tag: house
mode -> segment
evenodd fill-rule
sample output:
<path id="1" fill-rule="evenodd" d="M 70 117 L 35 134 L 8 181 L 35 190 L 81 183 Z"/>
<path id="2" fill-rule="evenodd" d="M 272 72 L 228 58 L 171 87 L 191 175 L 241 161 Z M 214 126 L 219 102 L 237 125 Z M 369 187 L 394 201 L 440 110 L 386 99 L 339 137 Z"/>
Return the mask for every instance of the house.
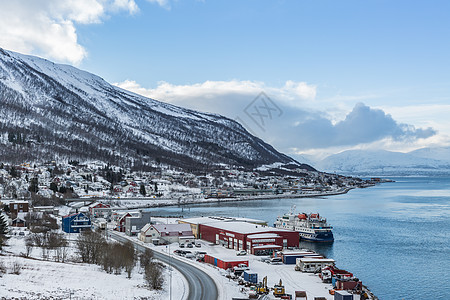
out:
<path id="1" fill-rule="evenodd" d="M 11 226 L 16 227 L 26 227 L 26 215 L 29 213 L 27 212 L 19 212 L 18 214 L 17 212 L 16 218 L 12 219 Z"/>
<path id="2" fill-rule="evenodd" d="M 127 217 L 125 219 L 125 233 L 130 236 L 133 236 L 138 234 L 145 225 L 151 221 L 150 212 L 147 212 L 140 210 L 137 216 L 133 216 Z"/>
<path id="3" fill-rule="evenodd" d="M 121 232 L 125 232 L 125 222 L 127 217 L 132 217 L 132 214 L 130 212 L 126 212 L 119 216 L 116 223 L 116 227 L 113 229 Z"/>
<path id="4" fill-rule="evenodd" d="M 169 244 L 182 241 L 185 242 L 194 242 L 194 237 L 191 228 L 190 224 L 146 224 L 142 229 L 139 235 L 140 240 L 147 243 L 151 242 L 155 244 Z"/>
<path id="5" fill-rule="evenodd" d="M 90 216 L 95 217 L 104 217 L 109 214 L 111 210 L 110 205 L 101 203 L 99 202 L 94 202 L 88 206 Z"/>
<path id="6" fill-rule="evenodd" d="M 80 212 L 81 213 L 76 213 L 65 216 L 62 217 L 62 229 L 64 232 L 71 233 L 78 233 L 85 230 L 90 230 L 92 224 L 90 219 L 88 215 L 84 213 Z"/>
<path id="7" fill-rule="evenodd" d="M 28 201 L 13 201 L 9 203 L 9 209 L 11 214 L 11 218 L 14 219 L 17 217 L 18 213 L 23 212 L 29 212 L 29 205 Z"/>

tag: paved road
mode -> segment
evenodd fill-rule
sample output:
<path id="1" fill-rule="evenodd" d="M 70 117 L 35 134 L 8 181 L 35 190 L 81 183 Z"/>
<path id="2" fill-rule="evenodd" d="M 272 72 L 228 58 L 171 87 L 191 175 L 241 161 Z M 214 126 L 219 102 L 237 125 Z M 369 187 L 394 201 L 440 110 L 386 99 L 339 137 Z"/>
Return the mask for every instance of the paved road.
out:
<path id="1" fill-rule="evenodd" d="M 208 274 L 201 270 L 189 264 L 174 258 L 169 257 L 168 255 L 153 251 L 154 257 L 159 260 L 172 266 L 183 274 L 187 281 L 189 286 L 189 294 L 187 299 L 192 300 L 216 300 L 218 297 L 218 292 L 216 284 Z M 119 241 L 123 242 L 129 240 L 113 232 L 108 231 L 109 236 Z M 146 247 L 134 242 L 135 246 L 138 251 L 145 251 Z M 177 291 L 173 291 L 173 296 L 178 295 Z"/>

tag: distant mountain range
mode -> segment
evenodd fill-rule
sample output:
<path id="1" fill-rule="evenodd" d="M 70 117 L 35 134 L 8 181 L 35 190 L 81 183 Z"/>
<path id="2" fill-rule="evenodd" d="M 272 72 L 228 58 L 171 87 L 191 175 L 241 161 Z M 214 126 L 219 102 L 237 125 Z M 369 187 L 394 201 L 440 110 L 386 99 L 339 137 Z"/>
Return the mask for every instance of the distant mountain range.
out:
<path id="1" fill-rule="evenodd" d="M 380 150 L 375 151 L 361 150 L 350 150 L 329 156 L 321 161 L 311 162 L 313 166 L 323 171 L 342 174 L 359 176 L 368 175 L 391 175 L 437 175 L 450 174 L 450 148 L 441 147 L 443 148 L 426 148 L 420 149 L 407 153 L 395 152 Z"/>
<path id="2" fill-rule="evenodd" d="M 307 165 L 302 165 L 290 157 L 278 152 L 270 145 L 246 131 L 239 123 L 220 115 L 204 113 L 171 105 L 138 95 L 114 86 L 97 76 L 68 65 L 56 64 L 47 60 L 0 49 L 0 159 L 4 161 L 17 162 L 41 160 L 98 160 L 117 165 L 126 165 L 143 166 L 161 163 L 187 169 L 205 169 L 225 164 L 249 168 L 278 163 L 312 169 Z"/>

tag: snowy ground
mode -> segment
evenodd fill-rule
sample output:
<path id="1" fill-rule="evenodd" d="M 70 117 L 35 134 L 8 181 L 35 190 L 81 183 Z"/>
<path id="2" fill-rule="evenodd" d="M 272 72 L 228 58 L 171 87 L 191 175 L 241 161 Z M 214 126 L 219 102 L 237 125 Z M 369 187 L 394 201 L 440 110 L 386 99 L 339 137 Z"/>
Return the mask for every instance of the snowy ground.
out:
<path id="1" fill-rule="evenodd" d="M 130 279 L 126 278 L 125 272 L 119 275 L 108 274 L 95 265 L 76 263 L 61 263 L 42 260 L 42 250 L 35 248 L 30 255 L 36 259 L 20 257 L 19 254 L 25 251 L 24 236 L 15 235 L 8 240 L 9 246 L 5 247 L 0 260 L 9 271 L 0 278 L 0 298 L 11 299 L 15 298 L 22 299 L 147 299 L 169 299 L 169 269 L 165 268 L 165 282 L 163 291 L 152 291 L 145 286 L 142 269 L 136 266 Z M 171 279 L 171 287 L 173 291 L 185 290 L 187 284 L 183 276 L 177 270 L 172 270 Z M 14 264 L 22 265 L 20 275 L 10 273 Z M 186 299 L 187 293 L 176 294 L 172 293 L 173 299 Z M 73 250 L 71 250 L 69 255 L 73 255 Z"/>

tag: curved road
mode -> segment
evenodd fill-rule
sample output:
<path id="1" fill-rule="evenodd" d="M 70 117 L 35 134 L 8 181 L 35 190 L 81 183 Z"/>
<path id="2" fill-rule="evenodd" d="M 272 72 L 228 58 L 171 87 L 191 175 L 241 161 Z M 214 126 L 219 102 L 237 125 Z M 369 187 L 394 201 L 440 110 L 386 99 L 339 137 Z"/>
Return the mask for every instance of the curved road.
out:
<path id="1" fill-rule="evenodd" d="M 208 274 L 201 270 L 189 264 L 177 259 L 172 258 L 168 255 L 153 251 L 154 257 L 163 262 L 174 267 L 176 269 L 181 272 L 188 282 L 189 288 L 189 294 L 187 299 L 192 300 L 214 300 L 218 299 L 218 292 L 216 284 Z M 108 233 L 110 237 L 121 242 L 129 241 L 130 240 L 108 230 Z M 137 250 L 143 252 L 147 248 L 131 240 L 134 244 Z"/>

